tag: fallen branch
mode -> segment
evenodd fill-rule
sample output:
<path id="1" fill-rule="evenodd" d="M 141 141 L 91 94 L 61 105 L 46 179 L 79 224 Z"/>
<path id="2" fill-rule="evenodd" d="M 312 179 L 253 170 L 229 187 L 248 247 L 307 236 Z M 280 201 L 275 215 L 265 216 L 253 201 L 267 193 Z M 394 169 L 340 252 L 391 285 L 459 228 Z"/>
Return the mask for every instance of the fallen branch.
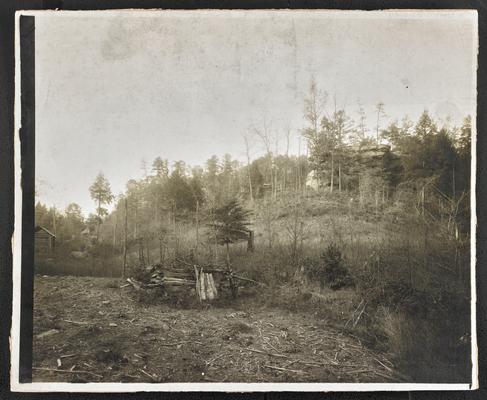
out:
<path id="1" fill-rule="evenodd" d="M 55 369 L 51 368 L 37 367 L 32 367 L 32 369 L 37 370 L 49 371 L 54 372 L 68 373 L 77 374 L 79 373 L 84 374 L 88 374 L 96 377 L 103 378 L 103 376 L 89 371 L 79 370 L 72 370 L 74 371 L 69 370 Z"/>
<path id="2" fill-rule="evenodd" d="M 294 370 L 281 367 L 277 367 L 268 365 L 262 365 L 266 368 L 267 368 L 283 372 L 288 372 L 300 374 L 307 374 L 307 372 L 300 370 Z"/>
<path id="3" fill-rule="evenodd" d="M 348 374 L 367 373 L 371 373 L 370 372 L 374 373 L 377 372 L 371 369 L 359 369 L 361 370 L 355 370 L 345 372 Z"/>
<path id="4" fill-rule="evenodd" d="M 347 320 L 344 326 L 346 328 L 348 325 L 354 318 L 357 312 L 360 308 L 362 305 L 364 301 L 364 299 L 362 299 L 358 306 L 356 308 L 353 312 L 349 320 Z"/>
<path id="5" fill-rule="evenodd" d="M 127 282 L 133 286 L 136 290 L 141 290 L 142 288 L 142 284 L 133 279 L 129 278 L 127 278 Z"/>
<path id="6" fill-rule="evenodd" d="M 365 302 L 360 313 L 359 314 L 353 325 L 353 327 L 354 329 L 357 325 L 361 317 L 365 310 L 367 303 L 368 302 Z"/>
<path id="7" fill-rule="evenodd" d="M 88 325 L 91 323 L 79 321 L 65 320 L 61 320 L 68 323 L 71 323 L 77 325 Z"/>
<path id="8" fill-rule="evenodd" d="M 201 345 L 202 343 L 198 341 L 181 341 L 183 342 L 171 343 L 160 343 L 161 346 L 167 346 L 167 347 L 180 345 L 188 343 L 192 343 L 199 344 Z"/>
<path id="9" fill-rule="evenodd" d="M 289 361 L 289 362 L 285 364 L 285 367 L 288 367 L 300 361 L 301 360 L 293 360 Z"/>
<path id="10" fill-rule="evenodd" d="M 158 282 L 150 283 L 145 285 L 145 287 L 169 286 L 183 286 L 185 285 L 194 286 L 196 282 L 195 281 L 185 280 L 176 280 L 162 279 Z"/>
<path id="11" fill-rule="evenodd" d="M 237 275 L 233 275 L 234 278 L 237 279 L 254 283 L 258 285 L 264 286 L 268 286 L 267 285 L 261 282 L 256 281 L 249 278 L 242 277 Z"/>
<path id="12" fill-rule="evenodd" d="M 337 362 L 333 361 L 329 361 L 329 365 L 328 363 L 320 362 L 314 362 L 312 361 L 310 362 L 297 359 L 295 361 L 299 363 L 307 366 L 316 367 L 326 367 L 330 365 L 332 365 L 336 366 L 341 365 Z"/>
<path id="13" fill-rule="evenodd" d="M 77 353 L 73 353 L 73 354 L 62 355 L 60 356 L 61 360 L 63 358 L 67 358 L 72 357 L 77 355 Z"/>
<path id="14" fill-rule="evenodd" d="M 140 371 L 150 378 L 152 379 L 150 380 L 156 381 L 156 378 L 142 369 L 140 367 L 139 369 Z"/>
<path id="15" fill-rule="evenodd" d="M 281 354 L 273 353 L 266 352 L 261 350 L 250 348 L 248 348 L 244 349 L 253 352 L 270 356 L 281 358 L 286 358 L 288 359 L 289 357 L 285 355 Z"/>
<path id="16" fill-rule="evenodd" d="M 205 362 L 206 366 L 210 366 L 212 363 L 221 358 L 225 355 L 223 354 L 221 354 L 216 357 L 210 360 Z"/>
<path id="17" fill-rule="evenodd" d="M 387 370 L 392 373 L 394 373 L 394 370 L 387 366 L 378 359 L 376 358 L 374 358 L 375 360 L 376 361 L 381 365 Z"/>
<path id="18" fill-rule="evenodd" d="M 135 379 L 140 379 L 141 377 L 137 375 L 122 374 L 126 377 L 127 377 Z"/>
<path id="19" fill-rule="evenodd" d="M 203 380 L 211 382 L 219 382 L 217 383 L 225 382 L 226 378 L 227 379 L 226 377 L 220 380 L 213 379 L 208 377 L 205 375 L 203 378 Z"/>
<path id="20" fill-rule="evenodd" d="M 389 376 L 378 371 L 373 370 L 375 371 L 371 371 L 375 374 L 379 376 L 389 380 L 393 380 L 393 377 L 391 376 Z"/>

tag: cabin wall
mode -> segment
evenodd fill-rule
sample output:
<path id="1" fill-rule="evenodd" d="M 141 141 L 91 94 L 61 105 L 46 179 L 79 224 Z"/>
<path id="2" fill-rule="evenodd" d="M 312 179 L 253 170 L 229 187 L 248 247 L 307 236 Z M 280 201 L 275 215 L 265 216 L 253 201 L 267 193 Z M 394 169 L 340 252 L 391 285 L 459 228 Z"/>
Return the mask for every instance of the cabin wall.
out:
<path id="1" fill-rule="evenodd" d="M 51 253 L 54 249 L 55 241 L 54 243 L 55 238 L 48 234 L 47 232 L 43 231 L 39 231 L 35 233 L 35 252 L 38 253 Z"/>

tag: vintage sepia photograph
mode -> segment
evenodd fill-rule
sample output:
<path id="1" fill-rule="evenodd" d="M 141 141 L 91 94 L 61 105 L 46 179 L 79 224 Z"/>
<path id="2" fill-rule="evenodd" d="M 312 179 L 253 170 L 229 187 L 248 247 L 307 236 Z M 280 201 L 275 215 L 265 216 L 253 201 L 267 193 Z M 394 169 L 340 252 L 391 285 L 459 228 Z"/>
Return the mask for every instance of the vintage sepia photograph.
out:
<path id="1" fill-rule="evenodd" d="M 477 39 L 476 11 L 390 11 L 260 10 L 134 11 L 24 12 L 18 18 L 31 18 L 33 51 L 28 61 L 24 55 L 21 19 L 18 46 L 21 70 L 32 63 L 32 90 L 26 94 L 21 80 L 22 102 L 32 95 L 35 142 L 33 261 L 32 383 L 98 384 L 105 383 L 158 385 L 196 383 L 229 384 L 389 384 L 456 384 L 467 389 L 476 386 L 475 277 L 475 146 Z"/>

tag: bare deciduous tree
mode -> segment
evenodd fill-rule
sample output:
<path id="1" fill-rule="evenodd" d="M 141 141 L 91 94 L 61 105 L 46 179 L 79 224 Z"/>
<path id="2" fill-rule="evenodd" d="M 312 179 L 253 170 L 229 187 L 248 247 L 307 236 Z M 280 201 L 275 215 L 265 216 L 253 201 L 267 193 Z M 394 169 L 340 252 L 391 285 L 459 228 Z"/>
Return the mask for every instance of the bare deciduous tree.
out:
<path id="1" fill-rule="evenodd" d="M 251 174 L 251 163 L 250 144 L 251 136 L 250 132 L 248 132 L 242 135 L 244 140 L 245 145 L 245 149 L 247 161 L 247 170 L 249 189 L 249 190 L 250 201 L 252 205 L 254 200 L 253 196 L 253 192 Z"/>

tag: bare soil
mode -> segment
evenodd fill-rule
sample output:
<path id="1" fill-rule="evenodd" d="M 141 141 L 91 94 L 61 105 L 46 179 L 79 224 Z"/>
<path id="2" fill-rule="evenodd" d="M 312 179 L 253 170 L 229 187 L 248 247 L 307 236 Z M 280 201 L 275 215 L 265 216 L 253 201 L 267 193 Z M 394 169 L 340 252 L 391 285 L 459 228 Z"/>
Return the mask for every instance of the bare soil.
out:
<path id="1" fill-rule="evenodd" d="M 393 364 L 383 355 L 367 348 L 356 338 L 348 335 L 321 318 L 308 313 L 294 313 L 278 307 L 269 307 L 252 301 L 250 296 L 243 296 L 233 303 L 209 305 L 192 304 L 184 306 L 165 303 L 146 304 L 140 301 L 142 295 L 129 286 L 123 288 L 123 281 L 105 278 L 35 276 L 35 289 L 33 356 L 33 381 L 100 382 L 368 382 L 389 382 L 398 381 Z"/>

